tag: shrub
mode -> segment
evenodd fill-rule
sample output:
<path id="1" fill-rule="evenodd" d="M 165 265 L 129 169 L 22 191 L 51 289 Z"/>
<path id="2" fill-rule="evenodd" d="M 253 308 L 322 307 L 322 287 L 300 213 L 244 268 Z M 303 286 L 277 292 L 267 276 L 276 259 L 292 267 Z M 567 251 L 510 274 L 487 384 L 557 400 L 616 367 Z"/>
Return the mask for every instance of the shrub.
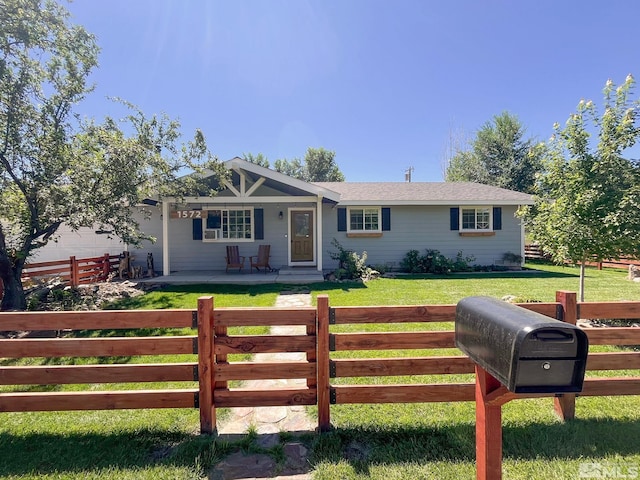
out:
<path id="1" fill-rule="evenodd" d="M 400 266 L 403 271 L 411 273 L 421 273 L 422 269 L 420 261 L 420 255 L 418 250 L 410 250 L 404 257 L 401 262 Z"/>
<path id="2" fill-rule="evenodd" d="M 455 259 L 449 259 L 436 249 L 427 249 L 424 255 L 420 255 L 419 250 L 410 250 L 404 257 L 400 264 L 403 271 L 411 273 L 435 273 L 437 274 L 468 271 L 472 270 L 470 263 L 476 259 L 472 256 L 464 257 L 462 251 L 459 251 Z"/>
<path id="3" fill-rule="evenodd" d="M 467 272 L 473 270 L 472 264 L 475 260 L 475 257 L 472 255 L 464 257 L 462 251 L 459 251 L 456 256 L 456 257 L 453 261 L 452 271 L 459 272 Z"/>
<path id="4" fill-rule="evenodd" d="M 378 277 L 379 273 L 366 265 L 367 253 L 365 250 L 360 257 L 356 252 L 346 249 L 334 238 L 331 243 L 337 250 L 337 252 L 329 252 L 331 259 L 338 261 L 338 268 L 334 273 L 338 280 L 346 279 L 352 280 L 361 279 L 365 281 Z"/>
<path id="5" fill-rule="evenodd" d="M 519 265 L 522 261 L 522 256 L 511 252 L 507 252 L 503 254 L 503 261 L 509 263 L 517 264 Z"/>

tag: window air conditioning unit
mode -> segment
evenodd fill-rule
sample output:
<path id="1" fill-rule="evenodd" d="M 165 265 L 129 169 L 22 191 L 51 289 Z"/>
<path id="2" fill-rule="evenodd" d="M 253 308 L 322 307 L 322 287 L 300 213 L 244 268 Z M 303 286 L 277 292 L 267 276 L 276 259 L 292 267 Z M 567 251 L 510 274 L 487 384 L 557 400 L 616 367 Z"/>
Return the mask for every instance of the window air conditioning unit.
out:
<path id="1" fill-rule="evenodd" d="M 221 230 L 219 229 L 207 229 L 209 230 L 205 230 L 205 239 L 210 240 L 219 240 L 221 237 Z"/>

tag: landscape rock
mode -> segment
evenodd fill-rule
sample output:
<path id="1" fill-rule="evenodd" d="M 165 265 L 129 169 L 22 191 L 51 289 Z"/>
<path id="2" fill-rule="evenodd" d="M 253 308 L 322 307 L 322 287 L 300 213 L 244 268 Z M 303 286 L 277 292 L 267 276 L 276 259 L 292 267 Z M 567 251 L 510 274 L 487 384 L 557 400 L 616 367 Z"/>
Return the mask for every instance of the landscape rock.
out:
<path id="1" fill-rule="evenodd" d="M 65 285 L 58 279 L 53 279 L 47 283 L 34 288 L 26 292 L 28 305 L 30 310 L 43 311 L 94 310 L 101 310 L 105 304 L 125 298 L 132 298 L 161 287 L 162 285 L 132 282 L 128 280 L 120 281 L 102 282 L 74 287 Z"/>
<path id="2" fill-rule="evenodd" d="M 273 476 L 269 473 L 275 472 L 276 467 L 276 463 L 269 455 L 263 454 L 246 454 L 241 452 L 237 452 L 228 456 L 213 469 L 209 476 L 209 480 L 228 480 L 246 478 L 263 478 Z"/>

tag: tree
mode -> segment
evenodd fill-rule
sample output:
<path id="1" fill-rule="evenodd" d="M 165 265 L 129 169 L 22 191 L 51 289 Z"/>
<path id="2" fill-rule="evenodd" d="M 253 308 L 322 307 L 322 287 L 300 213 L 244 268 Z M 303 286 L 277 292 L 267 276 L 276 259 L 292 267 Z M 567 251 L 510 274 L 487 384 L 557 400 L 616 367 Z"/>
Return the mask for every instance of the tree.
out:
<path id="1" fill-rule="evenodd" d="M 544 160 L 545 170 L 539 179 L 536 190 L 535 205 L 520 212 L 526 218 L 529 233 L 545 252 L 558 262 L 570 261 L 581 265 L 579 293 L 580 301 L 584 300 L 584 263 L 629 255 L 636 256 L 640 254 L 640 218 L 637 213 L 640 207 L 640 162 L 623 158 L 623 153 L 638 140 L 640 130 L 636 124 L 639 103 L 630 99 L 634 83 L 633 76 L 628 76 L 623 84 L 616 88 L 611 80 L 607 82 L 604 91 L 604 107 L 601 115 L 592 101 L 580 101 L 576 112 L 570 116 L 563 129 L 557 123 Z M 597 143 L 591 142 L 591 132 L 597 132 Z"/>
<path id="2" fill-rule="evenodd" d="M 258 153 L 257 155 L 253 155 L 252 153 L 244 153 L 242 158 L 245 160 L 263 167 L 268 168 L 270 167 L 270 164 L 268 160 L 262 153 Z"/>
<path id="3" fill-rule="evenodd" d="M 274 166 L 275 170 L 279 172 L 289 176 L 293 178 L 304 180 L 305 176 L 305 171 L 304 166 L 298 157 L 290 161 L 286 159 L 279 159 L 274 162 Z"/>
<path id="4" fill-rule="evenodd" d="M 512 190 L 531 193 L 535 180 L 535 176 L 541 169 L 540 159 L 543 153 L 543 146 L 535 143 L 533 139 L 524 139 L 525 130 L 516 116 L 504 112 L 484 124 L 477 134 L 475 139 L 470 142 L 467 149 L 459 148 L 450 160 L 446 170 L 445 177 L 447 181 L 469 181 L 492 185 Z"/>
<path id="5" fill-rule="evenodd" d="M 308 148 L 305 157 L 306 180 L 310 182 L 342 182 L 346 179 L 335 162 L 335 152 L 326 150 L 323 148 Z"/>
<path id="6" fill-rule="evenodd" d="M 326 150 L 323 148 L 308 148 L 303 164 L 298 158 L 289 161 L 285 159 L 276 160 L 275 165 L 276 171 L 307 182 L 340 182 L 346 179 L 338 167 L 335 161 L 335 152 Z"/>
<path id="7" fill-rule="evenodd" d="M 0 278 L 6 287 L 0 309 L 23 309 L 27 306 L 20 277 L 26 261 L 36 250 L 55 238 L 58 228 L 64 223 L 72 227 L 91 226 L 111 230 L 125 242 L 135 245 L 150 237 L 141 232 L 134 218 L 136 205 L 151 194 L 177 195 L 205 187 L 205 175 L 178 176 L 185 166 L 203 174 L 205 168 L 220 176 L 223 168 L 209 152 L 202 134 L 197 131 L 193 140 L 179 147 L 179 124 L 164 116 L 147 118 L 132 105 L 126 104 L 130 113 L 121 124 L 108 117 L 102 125 L 91 121 L 78 121 L 72 109 L 91 89 L 86 79 L 97 63 L 98 48 L 93 37 L 81 27 L 70 24 L 68 11 L 50 0 L 4 0 L 0 5 L 0 133 Z"/>

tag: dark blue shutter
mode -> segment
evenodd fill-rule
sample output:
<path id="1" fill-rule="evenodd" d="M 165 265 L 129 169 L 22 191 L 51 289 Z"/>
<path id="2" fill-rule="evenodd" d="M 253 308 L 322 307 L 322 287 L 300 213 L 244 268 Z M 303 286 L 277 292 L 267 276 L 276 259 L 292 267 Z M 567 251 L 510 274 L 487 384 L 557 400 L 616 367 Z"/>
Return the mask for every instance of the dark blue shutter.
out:
<path id="1" fill-rule="evenodd" d="M 459 230 L 459 208 L 457 207 L 452 207 L 454 208 L 450 208 L 450 230 Z"/>
<path id="2" fill-rule="evenodd" d="M 391 221 L 390 208 L 383 208 L 381 209 L 382 215 L 382 230 L 385 231 L 390 231 L 391 229 Z"/>
<path id="3" fill-rule="evenodd" d="M 202 218 L 194 218 L 192 221 L 193 234 L 192 238 L 194 239 L 192 240 L 201 240 L 203 239 Z"/>
<path id="4" fill-rule="evenodd" d="M 264 240 L 264 210 L 260 208 L 256 208 L 254 211 L 254 232 L 256 240 Z"/>
<path id="5" fill-rule="evenodd" d="M 338 222 L 337 229 L 339 231 L 347 231 L 347 219 L 346 208 L 338 208 L 337 211 L 337 218 Z"/>
<path id="6" fill-rule="evenodd" d="M 493 229 L 496 230 L 501 230 L 502 228 L 502 222 L 501 207 L 494 207 L 493 210 Z"/>

